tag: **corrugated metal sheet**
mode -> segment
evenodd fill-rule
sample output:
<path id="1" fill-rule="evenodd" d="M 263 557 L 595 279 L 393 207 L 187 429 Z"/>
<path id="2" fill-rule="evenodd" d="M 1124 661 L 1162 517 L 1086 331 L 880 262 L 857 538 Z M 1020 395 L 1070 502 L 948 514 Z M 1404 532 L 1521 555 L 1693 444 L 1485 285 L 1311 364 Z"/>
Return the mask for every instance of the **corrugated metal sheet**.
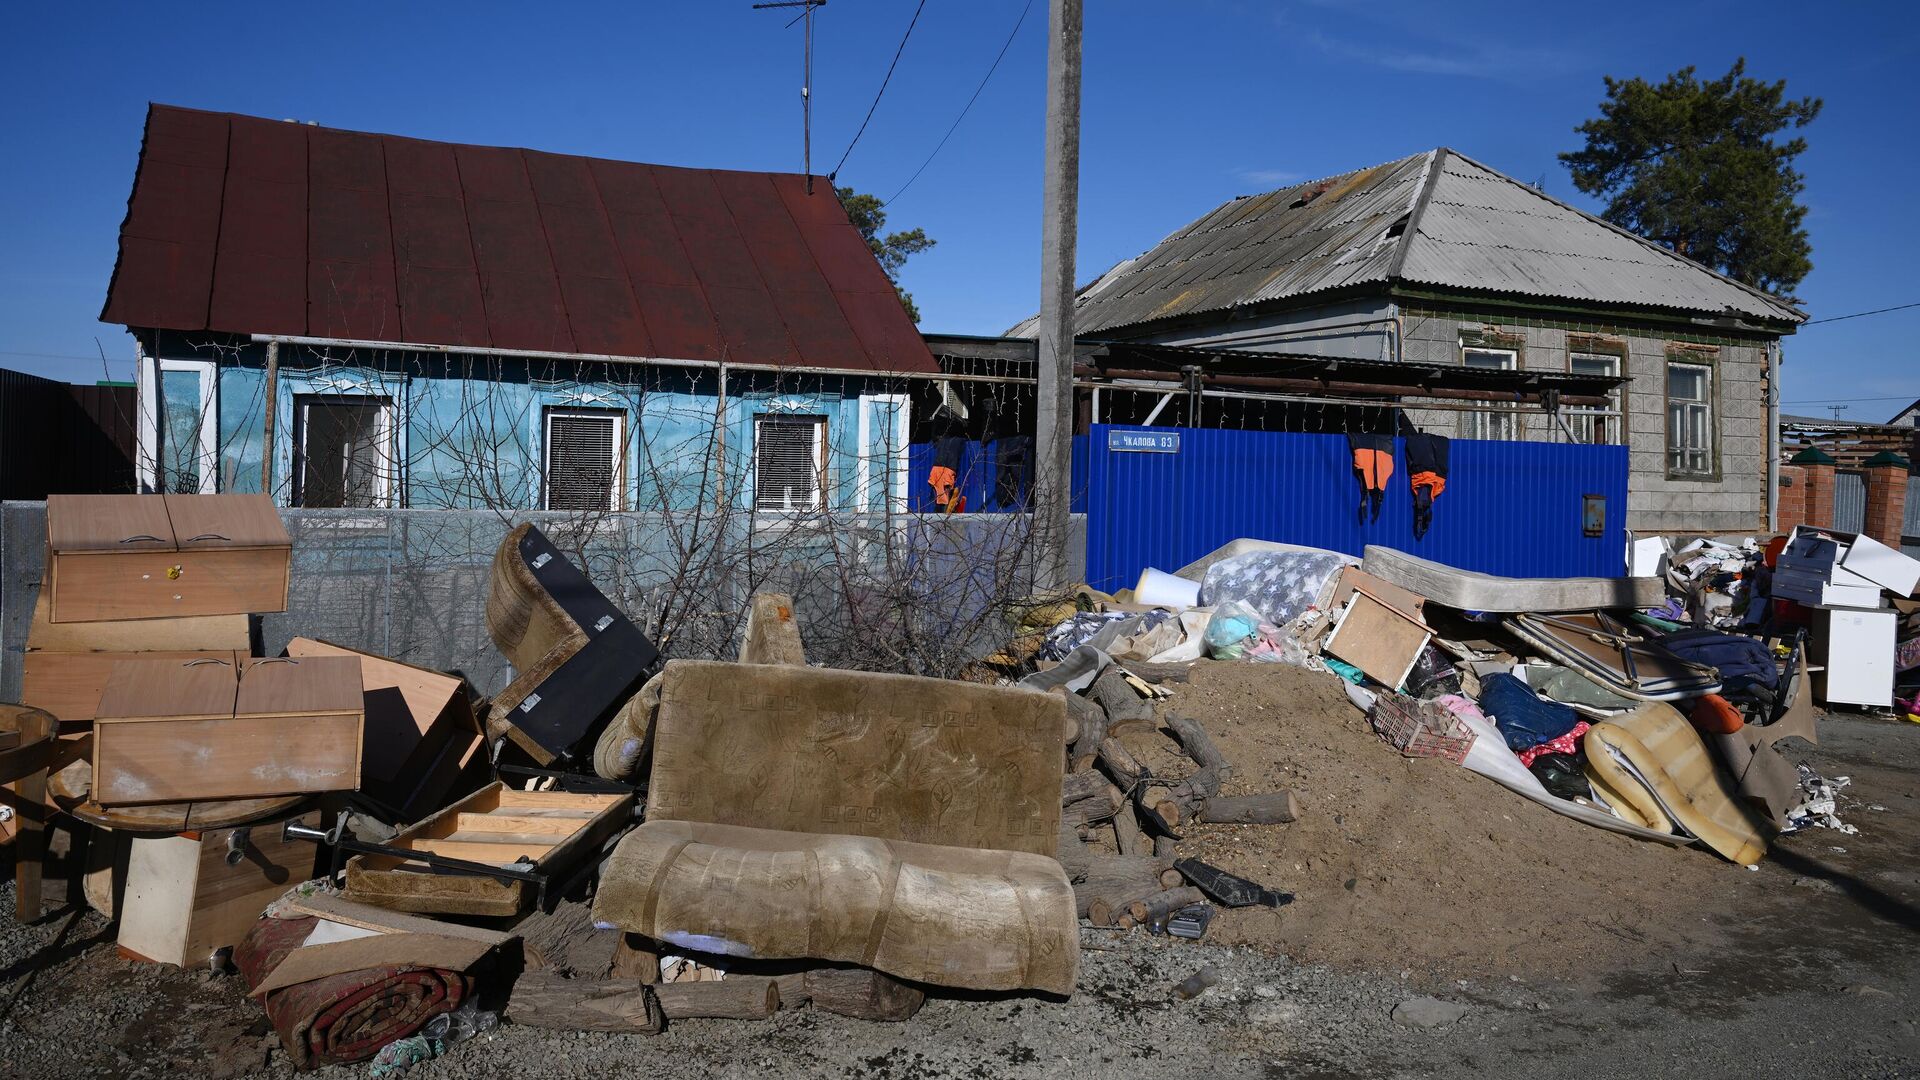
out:
<path id="1" fill-rule="evenodd" d="M 1382 544 L 1462 568 L 1510 576 L 1618 576 L 1623 570 L 1628 461 L 1625 447 L 1453 440 L 1450 476 L 1426 537 L 1415 541 L 1403 443 L 1396 439 L 1396 469 L 1378 521 L 1362 523 L 1358 514 L 1359 493 L 1345 436 L 1200 429 L 1131 429 L 1094 426 L 1088 459 L 1088 583 L 1105 591 L 1132 586 L 1143 566 L 1173 570 L 1234 539 L 1246 537 L 1322 547 L 1359 555 L 1366 544 Z M 1108 430 L 1180 431 L 1179 453 L 1150 453 L 1108 450 Z M 1603 496 L 1607 517 L 1601 537 L 1583 536 L 1583 495 Z"/>
<path id="2" fill-rule="evenodd" d="M 1835 472 L 1833 528 L 1846 532 L 1859 532 L 1864 530 L 1866 518 L 1866 487 L 1864 475 L 1859 472 Z"/>
<path id="3" fill-rule="evenodd" d="M 0 368 L 0 499 L 43 499 L 51 493 L 94 494 L 128 493 L 134 491 L 135 426 L 136 404 L 134 387 L 74 385 Z"/>
<path id="4" fill-rule="evenodd" d="M 1110 270 L 1077 296 L 1077 333 L 1084 336 L 1186 315 L 1217 311 L 1355 285 L 1400 282 L 1460 290 L 1795 321 L 1805 319 L 1798 310 L 1608 224 L 1453 151 L 1440 149 L 1367 169 L 1260 195 L 1237 198 L 1167 237 L 1152 249 Z M 1009 330 L 1010 336 L 1035 336 L 1035 318 Z"/>
<path id="5" fill-rule="evenodd" d="M 956 470 L 955 485 L 957 493 L 964 499 L 968 513 L 997 513 L 1020 512 L 1031 508 L 1024 500 L 1018 505 L 1003 504 L 998 498 L 996 481 L 999 464 L 995 444 L 969 440 L 963 449 L 961 467 Z M 936 502 L 928 476 L 934 460 L 934 444 L 916 443 L 908 446 L 909 491 L 908 510 L 917 513 L 937 514 L 943 512 Z M 1071 441 L 1071 482 L 1070 513 L 1085 513 L 1087 435 L 1075 435 Z"/>
<path id="6" fill-rule="evenodd" d="M 824 181 L 809 196 L 800 175 L 678 168 L 367 134 L 153 105 L 102 320 L 132 327 L 338 337 L 451 346 L 489 347 L 891 372 L 934 372 L 938 368 L 881 268 Z"/>

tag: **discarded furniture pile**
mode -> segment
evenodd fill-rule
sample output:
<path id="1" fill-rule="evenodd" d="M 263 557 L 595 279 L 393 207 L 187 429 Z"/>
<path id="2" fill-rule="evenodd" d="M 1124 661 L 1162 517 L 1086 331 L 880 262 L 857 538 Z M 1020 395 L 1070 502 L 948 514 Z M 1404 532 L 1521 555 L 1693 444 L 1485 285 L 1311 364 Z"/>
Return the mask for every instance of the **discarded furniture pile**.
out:
<path id="1" fill-rule="evenodd" d="M 48 569 L 29 644 L 24 704 L 0 711 L 0 782 L 13 782 L 22 920 L 39 915 L 45 828 L 65 834 L 68 894 L 116 920 L 119 953 L 129 961 L 237 971 L 297 1068 L 372 1059 L 380 1071 L 402 1068 L 505 1021 L 555 1029 L 652 1033 L 686 1017 L 761 1018 L 806 1005 L 873 1020 L 907 1020 L 931 991 L 1072 993 L 1079 968 L 1076 892 L 1060 862 L 1066 700 L 1034 689 L 808 667 L 789 599 L 754 596 L 738 662 L 668 660 L 547 536 L 528 524 L 509 531 L 495 554 L 486 609 L 489 632 L 516 678 L 486 701 L 460 677 L 320 640 L 295 637 L 280 656 L 260 656 L 257 614 L 285 610 L 292 544 L 269 502 L 258 496 L 55 497 L 48 505 Z"/>
<path id="2" fill-rule="evenodd" d="M 1107 822 L 1118 858 L 1086 860 L 1063 830 L 1061 858 L 1083 890 L 1081 913 L 1096 925 L 1122 925 L 1163 915 L 1161 902 L 1109 902 L 1116 874 L 1135 874 L 1118 892 L 1141 894 L 1152 884 L 1206 886 L 1193 874 L 1173 873 L 1181 821 L 1288 821 L 1300 809 L 1285 792 L 1256 796 L 1253 817 L 1217 798 L 1221 763 L 1200 724 L 1160 709 L 1167 732 L 1194 760 L 1187 776 L 1147 777 L 1108 733 L 1127 725 L 1156 723 L 1150 703 L 1193 661 L 1284 662 L 1337 676 L 1383 741 L 1405 756 L 1446 758 L 1575 820 L 1645 840 L 1705 847 L 1742 866 L 1757 862 L 1777 834 L 1812 825 L 1852 831 L 1837 817 L 1835 791 L 1847 783 L 1790 763 L 1777 744 L 1790 736 L 1813 742 L 1822 706 L 1869 706 L 1919 721 L 1920 563 L 1864 537 L 1803 527 L 1767 543 L 1637 541 L 1628 554 L 1636 574 L 1614 579 L 1510 579 L 1469 572 L 1387 548 L 1367 547 L 1364 557 L 1255 540 L 1239 540 L 1174 573 L 1147 569 L 1135 588 L 1109 596 L 1087 588 L 1030 612 L 990 668 L 1066 695 L 1074 725 L 1062 827 L 1079 840 Z"/>

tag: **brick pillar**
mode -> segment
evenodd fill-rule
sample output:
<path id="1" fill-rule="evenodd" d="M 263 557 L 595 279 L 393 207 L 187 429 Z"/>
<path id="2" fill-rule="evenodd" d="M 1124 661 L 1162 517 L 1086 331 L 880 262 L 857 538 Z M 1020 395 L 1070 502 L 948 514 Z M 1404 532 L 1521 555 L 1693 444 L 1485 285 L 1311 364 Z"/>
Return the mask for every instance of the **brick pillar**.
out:
<path id="1" fill-rule="evenodd" d="M 1778 502 L 1777 527 L 1780 532 L 1791 531 L 1794 527 L 1807 523 L 1806 508 L 1806 480 L 1802 466 L 1785 465 L 1780 468 L 1780 487 L 1776 494 Z"/>
<path id="2" fill-rule="evenodd" d="M 1897 550 L 1901 546 L 1910 463 L 1904 458 L 1891 452 L 1883 452 L 1865 461 L 1866 489 L 1865 534 L 1882 543 Z"/>
<path id="3" fill-rule="evenodd" d="M 1834 504 L 1835 462 L 1833 458 L 1816 448 L 1808 448 L 1795 455 L 1791 460 L 1792 464 L 1800 466 L 1805 487 L 1804 502 L 1805 523 L 1813 526 L 1833 528 Z"/>

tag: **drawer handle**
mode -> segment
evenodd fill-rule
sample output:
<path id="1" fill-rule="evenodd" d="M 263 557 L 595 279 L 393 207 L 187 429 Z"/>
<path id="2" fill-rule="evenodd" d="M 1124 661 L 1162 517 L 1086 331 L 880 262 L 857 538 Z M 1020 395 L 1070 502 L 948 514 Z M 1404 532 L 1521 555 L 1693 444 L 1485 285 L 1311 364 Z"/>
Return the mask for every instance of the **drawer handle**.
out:
<path id="1" fill-rule="evenodd" d="M 204 657 L 185 662 L 182 666 L 194 666 L 206 664 L 213 664 L 227 666 L 231 666 L 231 662 L 208 657 Z"/>
<path id="2" fill-rule="evenodd" d="M 214 533 L 204 533 L 188 538 L 188 543 L 204 540 L 215 539 L 231 542 L 231 538 L 222 534 Z"/>
<path id="3" fill-rule="evenodd" d="M 161 538 L 148 534 L 139 534 L 123 538 L 120 543 L 125 544 L 145 541 L 156 542 L 164 542 Z"/>
<path id="4" fill-rule="evenodd" d="M 253 666 L 257 667 L 270 663 L 287 663 L 296 665 L 300 662 L 298 659 L 290 657 L 269 657 L 267 658 L 260 658 L 253 661 Z"/>

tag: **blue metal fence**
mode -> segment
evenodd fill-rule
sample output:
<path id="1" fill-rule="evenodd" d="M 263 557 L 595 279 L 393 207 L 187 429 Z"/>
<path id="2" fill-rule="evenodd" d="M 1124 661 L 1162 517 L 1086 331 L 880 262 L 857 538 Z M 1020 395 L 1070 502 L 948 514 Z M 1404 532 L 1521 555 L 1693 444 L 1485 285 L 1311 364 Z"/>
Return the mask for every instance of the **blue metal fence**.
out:
<path id="1" fill-rule="evenodd" d="M 1396 464 L 1378 521 L 1360 521 L 1360 490 L 1344 435 L 1095 426 L 1087 455 L 1088 583 L 1106 591 L 1132 586 L 1146 565 L 1171 571 L 1236 538 L 1253 538 L 1321 547 L 1359 555 L 1367 544 L 1384 545 L 1461 568 L 1509 576 L 1617 576 L 1623 572 L 1628 462 L 1626 447 L 1517 442 L 1453 440 L 1449 478 L 1426 537 L 1415 541 L 1403 439 L 1395 442 Z M 1598 536 L 1584 536 L 1586 495 L 1601 498 L 1605 521 Z"/>
<path id="2" fill-rule="evenodd" d="M 963 449 L 961 466 L 956 471 L 956 489 L 964 499 L 968 513 L 1001 513 L 1027 509 L 1024 500 L 1018 505 L 1003 504 L 998 497 L 995 483 L 999 467 L 997 442 L 968 441 Z M 941 509 L 935 502 L 927 478 L 934 459 L 934 446 L 930 443 L 915 443 L 908 446 L 909 490 L 908 510 L 919 513 L 938 513 Z M 1084 512 L 1087 436 L 1073 436 L 1071 465 L 1073 481 L 1072 513 Z"/>

